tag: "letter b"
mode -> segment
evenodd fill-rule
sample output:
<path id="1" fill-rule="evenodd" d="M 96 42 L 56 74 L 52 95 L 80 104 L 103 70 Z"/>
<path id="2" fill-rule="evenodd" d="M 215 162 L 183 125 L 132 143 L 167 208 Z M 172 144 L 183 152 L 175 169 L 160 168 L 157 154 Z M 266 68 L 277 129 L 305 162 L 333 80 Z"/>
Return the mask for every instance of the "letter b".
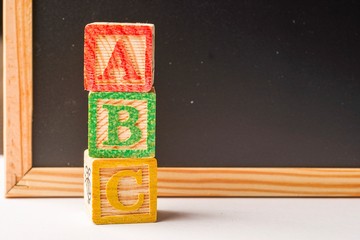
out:
<path id="1" fill-rule="evenodd" d="M 128 106 L 103 105 L 103 108 L 107 109 L 108 113 L 108 140 L 104 141 L 103 145 L 118 146 L 128 146 L 133 144 L 137 142 L 141 139 L 142 134 L 140 129 L 135 125 L 139 118 L 139 112 L 136 108 Z M 120 140 L 118 132 L 119 127 L 124 127 L 128 128 L 131 134 L 129 138 L 124 141 Z M 120 115 L 119 117 L 121 111 L 127 111 L 129 115 L 128 119 L 124 121 L 120 121 Z"/>
<path id="2" fill-rule="evenodd" d="M 88 142 L 89 154 L 91 157 L 108 158 L 143 158 L 155 156 L 155 128 L 156 96 L 154 92 L 143 93 L 137 92 L 128 93 L 124 92 L 90 92 L 89 97 Z"/>

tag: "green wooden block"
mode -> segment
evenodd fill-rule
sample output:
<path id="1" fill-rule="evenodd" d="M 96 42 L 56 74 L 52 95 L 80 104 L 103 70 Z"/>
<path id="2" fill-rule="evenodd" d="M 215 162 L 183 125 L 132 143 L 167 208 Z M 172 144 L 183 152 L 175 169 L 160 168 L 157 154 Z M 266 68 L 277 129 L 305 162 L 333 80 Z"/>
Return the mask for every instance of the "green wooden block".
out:
<path id="1" fill-rule="evenodd" d="M 89 92 L 88 141 L 89 154 L 91 157 L 104 158 L 142 158 L 155 156 L 155 135 L 156 113 L 156 96 L 155 91 L 145 93 L 135 92 Z"/>

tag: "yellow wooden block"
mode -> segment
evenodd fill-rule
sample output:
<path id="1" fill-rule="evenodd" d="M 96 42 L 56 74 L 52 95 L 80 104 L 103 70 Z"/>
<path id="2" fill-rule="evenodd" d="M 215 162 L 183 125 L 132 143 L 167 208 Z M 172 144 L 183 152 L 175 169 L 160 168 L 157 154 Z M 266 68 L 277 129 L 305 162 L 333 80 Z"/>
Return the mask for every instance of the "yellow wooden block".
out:
<path id="1" fill-rule="evenodd" d="M 94 223 L 99 224 L 128 223 L 134 223 L 155 222 L 157 217 L 157 162 L 155 158 L 130 159 L 118 158 L 90 158 L 87 149 L 84 154 L 84 197 L 86 205 Z"/>

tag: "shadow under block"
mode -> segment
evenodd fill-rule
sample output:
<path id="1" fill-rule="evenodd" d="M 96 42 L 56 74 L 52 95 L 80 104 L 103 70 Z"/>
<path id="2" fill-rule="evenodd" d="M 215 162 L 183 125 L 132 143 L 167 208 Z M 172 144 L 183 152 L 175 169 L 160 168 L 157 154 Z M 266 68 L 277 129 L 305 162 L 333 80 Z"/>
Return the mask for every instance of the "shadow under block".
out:
<path id="1" fill-rule="evenodd" d="M 155 157 L 155 135 L 156 113 L 156 97 L 155 90 L 147 93 L 139 93 L 135 92 L 131 93 L 119 92 L 89 92 L 89 99 L 88 140 L 89 155 L 92 157 L 115 158 L 134 158 Z"/>
<path id="2" fill-rule="evenodd" d="M 99 159 L 89 157 L 87 151 L 84 152 L 84 197 L 85 203 L 94 223 L 99 224 L 126 223 L 132 223 L 155 222 L 157 218 L 157 162 L 155 158 L 132 159 Z"/>
<path id="3" fill-rule="evenodd" d="M 151 90 L 153 84 L 154 68 L 154 25 L 137 23 L 136 24 L 126 23 L 92 23 L 85 26 L 84 47 L 84 84 L 85 90 L 91 91 L 124 92 L 147 92 Z"/>

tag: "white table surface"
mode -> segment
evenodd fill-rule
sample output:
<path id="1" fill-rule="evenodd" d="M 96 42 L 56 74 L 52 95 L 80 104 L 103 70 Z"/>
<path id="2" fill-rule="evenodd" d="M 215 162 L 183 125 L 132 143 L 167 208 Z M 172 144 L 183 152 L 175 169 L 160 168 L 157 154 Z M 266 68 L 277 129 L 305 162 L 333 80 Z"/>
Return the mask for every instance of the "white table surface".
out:
<path id="1" fill-rule="evenodd" d="M 1 181 L 0 194 L 0 240 L 23 239 L 29 240 L 80 239 L 119 239 L 123 240 L 136 239 L 159 240 L 198 239 L 220 239 L 224 240 L 233 239 L 258 240 L 267 239 L 286 240 L 308 239 L 360 240 L 360 199 L 315 199 L 239 198 L 159 198 L 158 203 L 158 222 L 149 224 L 104 225 L 98 226 L 92 223 L 84 208 L 83 200 L 79 198 L 19 199 L 4 199 L 4 160 L 0 157 L 0 177 Z"/>

